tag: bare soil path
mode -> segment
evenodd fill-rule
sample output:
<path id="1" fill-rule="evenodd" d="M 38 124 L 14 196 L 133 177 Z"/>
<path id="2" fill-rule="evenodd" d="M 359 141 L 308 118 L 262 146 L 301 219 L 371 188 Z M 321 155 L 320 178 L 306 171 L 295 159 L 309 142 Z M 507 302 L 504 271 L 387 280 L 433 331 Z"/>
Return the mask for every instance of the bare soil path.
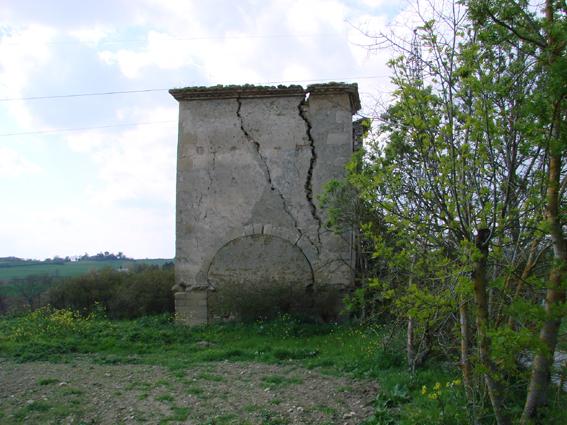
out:
<path id="1" fill-rule="evenodd" d="M 77 360 L 70 363 L 55 363 L 41 362 L 19 363 L 0 359 L 0 423 L 7 424 L 209 424 L 357 424 L 372 413 L 372 403 L 377 391 L 375 383 L 334 376 L 326 376 L 314 370 L 308 370 L 292 364 L 278 365 L 224 362 L 200 364 L 184 370 L 175 370 L 149 365 L 100 365 L 84 360 Z"/>

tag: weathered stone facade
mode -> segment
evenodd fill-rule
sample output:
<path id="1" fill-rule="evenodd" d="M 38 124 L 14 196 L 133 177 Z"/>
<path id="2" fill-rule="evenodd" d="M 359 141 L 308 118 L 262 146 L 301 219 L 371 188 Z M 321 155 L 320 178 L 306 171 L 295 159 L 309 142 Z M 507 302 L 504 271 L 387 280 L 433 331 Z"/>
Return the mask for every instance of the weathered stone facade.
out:
<path id="1" fill-rule="evenodd" d="M 361 107 L 356 84 L 329 83 L 309 86 L 306 90 L 300 86 L 276 87 L 241 86 L 173 89 L 169 92 L 180 102 L 177 178 L 176 267 L 176 313 L 179 320 L 192 325 L 206 323 L 212 319 L 209 305 L 212 297 L 227 286 L 251 282 L 259 286 L 283 283 L 294 288 L 295 293 L 311 294 L 315 297 L 329 288 L 344 290 L 351 287 L 353 279 L 352 235 L 335 235 L 325 230 L 323 212 L 318 208 L 317 199 L 327 181 L 344 175 L 344 167 L 353 152 L 352 115 Z"/>

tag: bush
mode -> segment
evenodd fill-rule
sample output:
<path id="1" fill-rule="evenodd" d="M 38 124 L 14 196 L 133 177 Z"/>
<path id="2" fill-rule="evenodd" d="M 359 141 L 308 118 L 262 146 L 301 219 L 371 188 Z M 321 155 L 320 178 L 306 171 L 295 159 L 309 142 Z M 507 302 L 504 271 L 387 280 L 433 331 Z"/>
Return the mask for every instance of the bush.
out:
<path id="1" fill-rule="evenodd" d="M 252 322 L 258 320 L 271 320 L 282 316 L 292 316 L 299 319 L 303 322 L 335 322 L 339 317 L 342 305 L 340 292 L 333 288 L 325 288 L 316 292 L 312 292 L 300 285 L 295 285 L 278 282 L 262 285 L 251 283 L 229 284 L 223 285 L 213 292 L 209 293 L 208 303 L 210 313 L 213 319 L 234 319 L 246 322 Z"/>
<path id="2" fill-rule="evenodd" d="M 109 317 L 122 319 L 139 317 L 150 314 L 171 313 L 174 309 L 173 293 L 171 289 L 174 283 L 174 274 L 171 268 L 164 269 L 154 266 L 141 268 L 129 273 L 123 273 L 109 269 L 104 269 L 81 276 L 63 280 L 51 288 L 46 294 L 46 303 L 58 309 L 70 309 L 86 314 L 101 308 L 107 313 Z"/>
<path id="3" fill-rule="evenodd" d="M 108 309 L 109 315 L 113 318 L 131 318 L 164 313 L 173 313 L 174 309 L 174 303 L 172 287 L 174 283 L 174 274 L 172 269 L 163 270 L 158 268 L 149 268 L 139 272 L 127 275 L 123 283 L 116 287 L 113 295 L 108 304 Z"/>
<path id="4" fill-rule="evenodd" d="M 85 313 L 92 312 L 97 302 L 106 310 L 116 288 L 121 284 L 125 277 L 123 274 L 108 268 L 86 274 L 81 276 L 65 279 L 56 284 L 47 292 L 46 299 L 46 303 L 58 309 L 63 309 L 68 308 Z"/>

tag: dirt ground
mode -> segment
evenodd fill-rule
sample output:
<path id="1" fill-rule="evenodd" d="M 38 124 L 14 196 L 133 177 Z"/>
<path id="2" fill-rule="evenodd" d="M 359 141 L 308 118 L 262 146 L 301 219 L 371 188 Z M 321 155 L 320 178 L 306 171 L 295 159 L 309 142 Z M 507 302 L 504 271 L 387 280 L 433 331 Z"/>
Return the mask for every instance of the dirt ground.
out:
<path id="1" fill-rule="evenodd" d="M 42 362 L 20 363 L 0 359 L 0 424 L 139 424 L 294 424 L 358 424 L 373 411 L 371 404 L 377 392 L 376 384 L 342 377 L 329 376 L 293 365 L 277 365 L 223 362 L 195 365 L 188 369 L 172 371 L 164 367 L 145 365 L 100 365 L 81 360 L 63 364 Z"/>

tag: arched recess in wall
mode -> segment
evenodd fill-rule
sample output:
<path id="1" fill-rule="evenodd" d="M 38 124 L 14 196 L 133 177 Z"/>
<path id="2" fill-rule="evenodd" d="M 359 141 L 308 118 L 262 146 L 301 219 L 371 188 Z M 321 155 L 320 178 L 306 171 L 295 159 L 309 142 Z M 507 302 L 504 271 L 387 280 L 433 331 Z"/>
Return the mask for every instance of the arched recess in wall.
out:
<path id="1" fill-rule="evenodd" d="M 240 236 L 228 242 L 219 249 L 213 258 L 208 269 L 207 278 L 210 287 L 216 290 L 222 290 L 225 286 L 243 285 L 260 288 L 274 286 L 287 286 L 302 291 L 313 286 L 314 278 L 312 267 L 306 256 L 300 248 L 288 240 L 271 234 L 252 234 Z"/>

